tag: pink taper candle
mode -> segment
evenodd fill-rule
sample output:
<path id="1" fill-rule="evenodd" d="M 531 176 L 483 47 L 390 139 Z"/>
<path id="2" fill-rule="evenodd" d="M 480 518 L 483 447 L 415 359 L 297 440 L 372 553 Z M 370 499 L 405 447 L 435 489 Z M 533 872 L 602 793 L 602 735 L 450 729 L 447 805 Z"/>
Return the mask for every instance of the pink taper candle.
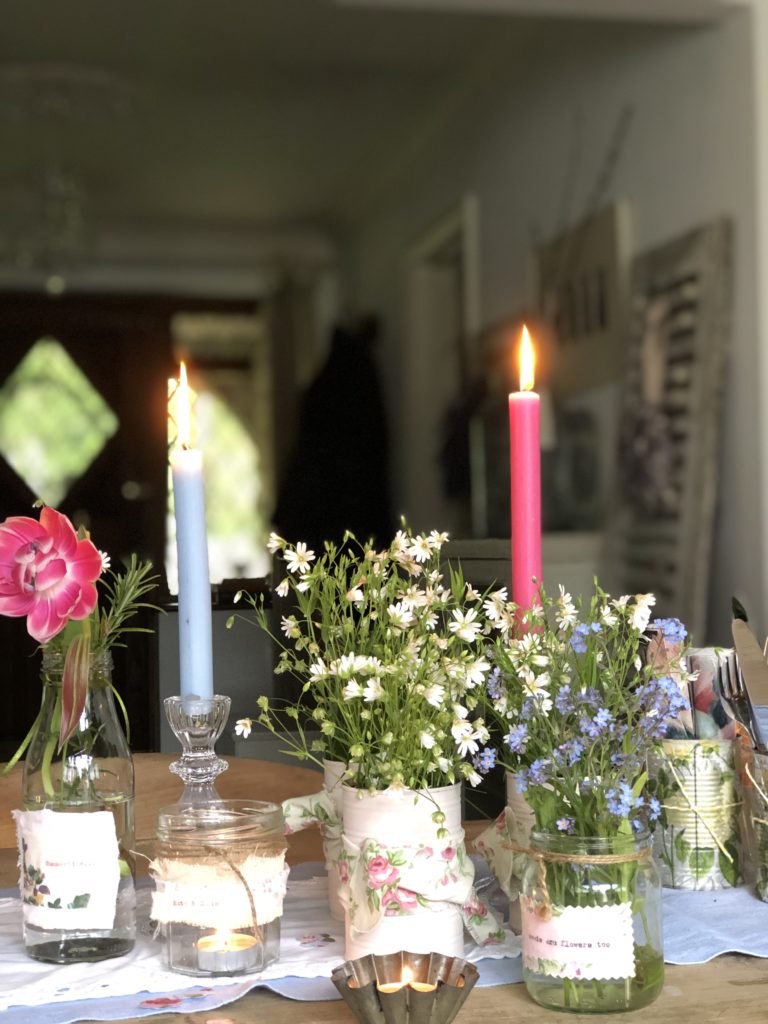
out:
<path id="1" fill-rule="evenodd" d="M 538 590 L 542 577 L 541 538 L 541 508 L 539 396 L 534 390 L 534 353 L 527 327 L 523 326 L 520 348 L 520 390 L 509 394 L 511 506 L 512 599 L 522 610 L 528 609 L 538 602 Z"/>

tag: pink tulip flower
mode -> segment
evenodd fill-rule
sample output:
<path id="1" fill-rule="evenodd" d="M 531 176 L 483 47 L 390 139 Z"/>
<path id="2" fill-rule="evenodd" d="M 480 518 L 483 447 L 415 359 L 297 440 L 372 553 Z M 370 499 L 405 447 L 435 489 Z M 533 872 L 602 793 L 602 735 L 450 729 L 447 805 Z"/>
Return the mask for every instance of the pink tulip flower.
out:
<path id="1" fill-rule="evenodd" d="M 0 524 L 0 614 L 15 617 L 27 616 L 27 629 L 31 636 L 41 644 L 46 643 L 66 626 L 70 619 L 79 620 L 87 618 L 96 605 L 98 598 L 95 582 L 101 574 L 103 566 L 100 553 L 90 540 L 79 539 L 69 519 L 52 508 L 43 507 L 39 522 L 29 517 L 10 517 Z"/>

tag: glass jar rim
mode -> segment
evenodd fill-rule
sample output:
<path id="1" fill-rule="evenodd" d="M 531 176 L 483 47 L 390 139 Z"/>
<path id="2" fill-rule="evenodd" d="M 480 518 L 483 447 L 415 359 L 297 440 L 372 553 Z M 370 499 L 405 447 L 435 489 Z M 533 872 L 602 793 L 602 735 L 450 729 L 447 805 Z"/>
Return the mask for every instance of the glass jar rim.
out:
<path id="1" fill-rule="evenodd" d="M 533 850 L 546 850 L 554 847 L 566 852 L 570 851 L 575 852 L 579 849 L 588 853 L 612 852 L 623 849 L 627 851 L 650 846 L 652 839 L 651 832 L 645 827 L 639 832 L 630 834 L 616 834 L 608 836 L 578 835 L 541 829 L 532 831 L 530 835 L 530 843 Z"/>
<path id="2" fill-rule="evenodd" d="M 174 805 L 163 807 L 158 812 L 157 836 L 160 840 L 183 844 L 187 843 L 196 845 L 203 841 L 211 845 L 228 845 L 275 833 L 284 834 L 284 820 L 282 807 L 274 802 L 247 800 L 242 798 L 221 800 L 216 803 L 198 806 Z"/>

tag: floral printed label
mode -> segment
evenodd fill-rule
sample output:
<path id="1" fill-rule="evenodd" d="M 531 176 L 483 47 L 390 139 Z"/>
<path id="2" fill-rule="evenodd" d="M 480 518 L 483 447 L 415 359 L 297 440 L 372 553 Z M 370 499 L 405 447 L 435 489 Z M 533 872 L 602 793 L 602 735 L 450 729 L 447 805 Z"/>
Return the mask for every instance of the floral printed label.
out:
<path id="1" fill-rule="evenodd" d="M 19 849 L 20 887 L 25 923 L 43 929 L 109 929 L 113 927 L 120 875 L 118 846 L 114 818 L 110 811 L 76 812 L 36 811 L 14 811 Z"/>
<path id="2" fill-rule="evenodd" d="M 521 897 L 523 936 L 523 965 L 527 970 L 554 977 L 573 979 L 602 980 L 630 978 L 635 976 L 634 942 L 631 903 L 623 903 L 611 906 L 591 907 L 563 907 L 546 905 Z"/>

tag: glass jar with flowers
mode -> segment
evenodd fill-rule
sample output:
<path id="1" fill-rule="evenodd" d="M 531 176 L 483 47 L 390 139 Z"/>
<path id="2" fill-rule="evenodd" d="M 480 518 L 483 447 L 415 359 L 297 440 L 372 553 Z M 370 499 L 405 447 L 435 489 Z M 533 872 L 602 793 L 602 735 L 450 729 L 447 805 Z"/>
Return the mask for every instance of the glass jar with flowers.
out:
<path id="1" fill-rule="evenodd" d="M 0 614 L 27 618 L 28 631 L 41 645 L 43 694 L 39 714 L 4 773 L 8 773 L 26 752 L 22 778 L 22 810 L 14 811 L 19 845 L 25 946 L 30 957 L 60 963 L 98 960 L 127 953 L 134 945 L 135 929 L 133 874 L 133 766 L 127 740 L 117 716 L 115 700 L 126 713 L 112 683 L 112 649 L 126 632 L 144 631 L 125 624 L 141 607 L 149 607 L 142 599 L 154 586 L 149 563 L 132 562 L 122 575 L 108 571 L 108 559 L 58 511 L 43 506 L 39 521 L 28 517 L 10 517 L 0 524 Z M 98 582 L 106 595 L 105 607 L 99 607 Z"/>
<path id="2" fill-rule="evenodd" d="M 480 758 L 489 733 L 482 717 L 476 713 L 480 692 L 490 666 L 483 651 L 488 627 L 480 596 L 454 569 L 445 581 L 440 562 L 447 534 L 414 534 L 403 528 L 383 551 L 346 535 L 340 548 L 328 543 L 319 558 L 302 543 L 291 545 L 273 534 L 270 549 L 282 555 L 288 573 L 275 589 L 279 598 L 291 598 L 291 606 L 282 617 L 278 673 L 289 673 L 302 684 L 299 701 L 287 704 L 259 697 L 259 723 L 276 732 L 286 717 L 296 726 L 296 756 L 342 764 L 341 807 L 330 792 L 285 806 L 288 825 L 293 829 L 311 821 L 332 822 L 339 831 L 329 871 L 337 877 L 346 914 L 347 958 L 405 949 L 462 955 L 464 923 L 481 942 L 501 941 L 504 932 L 473 893 L 474 866 L 465 851 L 461 821 L 461 781 L 476 785 L 481 779 L 471 758 Z M 269 616 L 258 600 L 251 599 L 259 625 L 271 635 Z M 306 722 L 318 727 L 322 738 L 306 743 Z M 242 735 L 251 732 L 251 718 L 236 724 Z"/>
<path id="3" fill-rule="evenodd" d="M 540 605 L 522 617 L 519 631 L 501 630 L 488 656 L 494 665 L 487 684 L 488 712 L 500 730 L 499 761 L 515 775 L 517 792 L 524 797 L 534 816 L 533 830 L 526 844 L 505 843 L 527 857 L 521 896 L 524 980 L 531 996 L 544 1007 L 582 1012 L 626 1011 L 647 1005 L 661 992 L 663 973 L 659 876 L 651 856 L 649 826 L 660 814 L 659 800 L 647 794 L 647 756 L 675 716 L 688 705 L 681 693 L 688 679 L 658 659 L 645 657 L 653 594 L 613 600 L 597 586 L 584 620 L 564 589 L 555 601 L 542 592 Z"/>

